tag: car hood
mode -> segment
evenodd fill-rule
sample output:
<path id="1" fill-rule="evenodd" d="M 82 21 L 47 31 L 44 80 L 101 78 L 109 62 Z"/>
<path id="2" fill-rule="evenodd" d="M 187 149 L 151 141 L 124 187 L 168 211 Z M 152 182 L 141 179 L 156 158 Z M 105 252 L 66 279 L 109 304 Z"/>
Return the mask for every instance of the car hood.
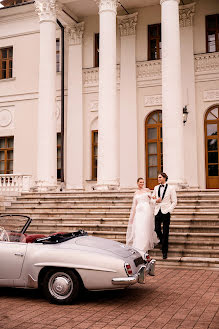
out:
<path id="1" fill-rule="evenodd" d="M 129 257 L 133 255 L 140 255 L 137 251 L 130 247 L 118 242 L 102 238 L 95 237 L 89 236 L 84 236 L 75 239 L 75 244 L 80 246 L 93 248 L 103 250 L 114 254 L 121 257 L 125 258 Z"/>

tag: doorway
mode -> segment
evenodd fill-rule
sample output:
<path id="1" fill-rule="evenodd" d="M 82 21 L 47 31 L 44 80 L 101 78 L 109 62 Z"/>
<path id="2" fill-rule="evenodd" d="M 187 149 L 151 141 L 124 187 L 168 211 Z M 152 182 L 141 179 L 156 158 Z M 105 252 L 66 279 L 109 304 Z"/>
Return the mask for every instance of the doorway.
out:
<path id="1" fill-rule="evenodd" d="M 205 116 L 205 124 L 204 122 L 205 130 L 205 154 L 206 174 L 206 185 L 207 189 L 219 189 L 219 155 L 218 151 L 219 137 L 219 105 L 210 108 L 207 112 Z"/>
<path id="2" fill-rule="evenodd" d="M 153 189 L 156 184 L 157 186 L 157 177 L 159 172 L 163 171 L 163 154 L 162 131 L 162 112 L 160 109 L 149 114 L 145 122 L 145 141 L 146 157 L 145 161 L 146 165 L 146 184 L 148 188 Z"/>

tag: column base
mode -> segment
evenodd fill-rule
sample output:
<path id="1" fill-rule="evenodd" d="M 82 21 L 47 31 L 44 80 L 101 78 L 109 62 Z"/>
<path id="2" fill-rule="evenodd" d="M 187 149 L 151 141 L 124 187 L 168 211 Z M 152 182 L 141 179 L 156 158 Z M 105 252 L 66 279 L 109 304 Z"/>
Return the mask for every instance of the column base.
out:
<path id="1" fill-rule="evenodd" d="M 170 185 L 174 186 L 175 188 L 175 190 L 188 189 L 189 187 L 189 185 L 185 182 L 187 181 L 180 181 L 168 180 L 167 184 L 168 183 Z"/>
<path id="2" fill-rule="evenodd" d="M 51 184 L 51 183 L 43 181 L 36 181 L 36 185 L 32 188 L 32 191 L 37 192 L 48 192 L 52 191 L 53 192 L 58 191 L 59 188 L 56 181 L 56 184 L 52 185 Z"/>
<path id="3" fill-rule="evenodd" d="M 93 190 L 98 191 L 118 191 L 119 189 L 119 184 L 98 184 L 94 186 L 93 185 Z"/>

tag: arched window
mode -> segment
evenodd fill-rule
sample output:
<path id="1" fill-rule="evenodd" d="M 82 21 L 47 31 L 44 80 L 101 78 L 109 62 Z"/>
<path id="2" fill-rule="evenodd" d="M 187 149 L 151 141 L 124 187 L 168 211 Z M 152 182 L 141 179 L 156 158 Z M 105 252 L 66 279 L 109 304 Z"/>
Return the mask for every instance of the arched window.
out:
<path id="1" fill-rule="evenodd" d="M 146 160 L 146 184 L 148 188 L 153 189 L 156 184 L 157 186 L 157 178 L 158 172 L 163 171 L 163 155 L 162 132 L 162 113 L 160 109 L 149 114 L 146 119 L 145 126 L 145 138 Z"/>
<path id="2" fill-rule="evenodd" d="M 219 188 L 219 155 L 218 151 L 219 137 L 219 105 L 218 105 L 211 107 L 207 112 L 205 116 L 205 124 L 204 122 L 205 130 L 205 152 L 206 172 L 206 187 L 210 189 Z"/>

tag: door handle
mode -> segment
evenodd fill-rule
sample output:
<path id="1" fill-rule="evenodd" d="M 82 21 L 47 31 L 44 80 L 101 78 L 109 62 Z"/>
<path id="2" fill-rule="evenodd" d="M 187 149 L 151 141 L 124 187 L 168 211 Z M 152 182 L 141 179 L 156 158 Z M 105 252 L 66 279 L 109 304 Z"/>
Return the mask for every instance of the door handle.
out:
<path id="1" fill-rule="evenodd" d="M 23 257 L 25 255 L 21 253 L 15 253 L 15 256 L 18 256 Z"/>

